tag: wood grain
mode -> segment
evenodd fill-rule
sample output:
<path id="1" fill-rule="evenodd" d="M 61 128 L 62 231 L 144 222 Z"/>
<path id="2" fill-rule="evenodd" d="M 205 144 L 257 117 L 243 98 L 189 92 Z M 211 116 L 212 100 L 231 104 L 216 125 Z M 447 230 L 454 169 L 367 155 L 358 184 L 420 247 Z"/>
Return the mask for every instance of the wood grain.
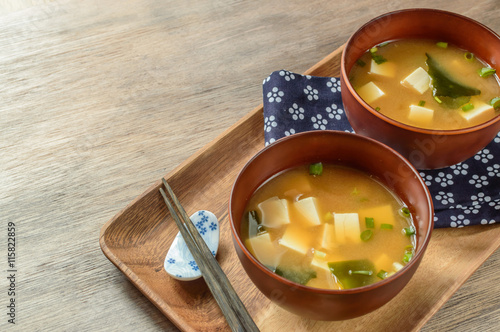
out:
<path id="1" fill-rule="evenodd" d="M 341 45 L 364 22 L 381 13 L 410 6 L 406 1 L 359 0 L 266 1 L 198 0 L 126 0 L 118 2 L 109 0 L 7 0 L 0 3 L 0 97 L 0 214 L 3 226 L 10 220 L 18 225 L 18 323 L 13 327 L 0 318 L 0 330 L 39 331 L 169 331 L 177 329 L 102 253 L 98 241 L 101 227 L 161 177 L 168 174 L 262 102 L 261 82 L 272 71 L 283 68 L 301 73 Z M 496 252 L 422 329 L 426 331 L 499 330 L 500 313 L 496 299 L 500 296 L 500 251 Z M 500 32 L 500 10 L 497 1 L 414 1 L 411 6 L 439 8 L 465 14 Z M 0 273 L 0 304 L 6 303 L 6 278 Z M 220 181 L 200 189 L 216 193 Z M 6 243 L 5 227 L 0 233 L 0 243 Z M 469 230 L 457 230 L 459 235 Z"/>

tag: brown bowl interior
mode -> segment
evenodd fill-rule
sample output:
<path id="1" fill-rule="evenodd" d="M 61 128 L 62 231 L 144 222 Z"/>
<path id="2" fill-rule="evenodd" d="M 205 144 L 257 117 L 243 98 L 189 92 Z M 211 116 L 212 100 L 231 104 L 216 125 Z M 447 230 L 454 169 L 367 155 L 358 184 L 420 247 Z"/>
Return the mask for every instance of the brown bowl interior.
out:
<path id="1" fill-rule="evenodd" d="M 367 23 L 354 33 L 346 45 L 342 58 L 341 71 L 342 97 L 349 122 L 357 133 L 374 138 L 394 148 L 419 169 L 430 169 L 450 166 L 471 157 L 490 142 L 500 129 L 500 115 L 480 125 L 456 130 L 431 130 L 410 126 L 393 120 L 374 110 L 358 96 L 348 79 L 348 75 L 356 61 L 364 52 L 375 45 L 386 41 L 415 38 L 447 41 L 472 52 L 500 72 L 500 39 L 496 33 L 483 25 L 469 18 L 453 13 L 431 9 L 410 9 L 386 14 Z"/>
<path id="2" fill-rule="evenodd" d="M 278 141 L 260 152 L 244 167 L 234 184 L 229 203 L 229 211 L 234 243 L 239 257 L 247 273 L 259 289 L 272 300 L 292 312 L 315 319 L 328 320 L 346 319 L 364 314 L 383 305 L 399 292 L 409 280 L 417 267 L 428 243 L 433 226 L 433 208 L 430 194 L 417 171 L 403 158 L 393 150 L 374 140 L 349 133 L 333 131 L 313 131 L 294 135 Z M 376 284 L 360 288 L 340 291 L 317 289 L 293 283 L 271 272 L 255 259 L 245 247 L 241 239 L 241 223 L 246 204 L 255 190 L 270 177 L 288 168 L 317 161 L 339 164 L 363 171 L 374 176 L 392 190 L 405 202 L 416 217 L 415 222 L 418 234 L 416 254 L 413 260 L 401 271 L 392 277 Z"/>

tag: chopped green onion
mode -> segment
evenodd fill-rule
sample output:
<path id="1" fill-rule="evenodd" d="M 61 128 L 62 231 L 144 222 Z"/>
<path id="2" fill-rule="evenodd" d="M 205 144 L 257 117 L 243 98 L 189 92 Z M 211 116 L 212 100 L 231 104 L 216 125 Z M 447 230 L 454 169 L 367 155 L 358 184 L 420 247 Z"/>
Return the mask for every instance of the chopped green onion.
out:
<path id="1" fill-rule="evenodd" d="M 310 164 L 309 169 L 309 174 L 312 175 L 316 175 L 318 176 L 322 174 L 323 170 L 323 166 L 321 162 L 316 163 Z"/>
<path id="2" fill-rule="evenodd" d="M 361 240 L 366 242 L 367 241 L 372 237 L 373 233 L 373 231 L 368 229 L 364 231 L 360 234 L 360 236 Z"/>
<path id="3" fill-rule="evenodd" d="M 442 103 L 441 99 L 440 99 L 436 96 L 434 96 L 434 98 L 437 102 L 441 104 Z"/>
<path id="4" fill-rule="evenodd" d="M 410 236 L 415 234 L 415 230 L 414 227 L 407 227 L 403 229 L 405 235 Z"/>
<path id="5" fill-rule="evenodd" d="M 351 275 L 355 274 L 353 275 L 363 275 L 370 276 L 374 273 L 371 271 L 367 270 L 363 270 L 355 271 L 349 270 L 349 274 Z"/>
<path id="6" fill-rule="evenodd" d="M 375 110 L 375 111 L 379 112 L 380 111 L 380 107 L 376 107 Z"/>
<path id="7" fill-rule="evenodd" d="M 490 100 L 490 105 L 494 107 L 492 108 L 500 108 L 500 97 L 496 97 Z"/>
<path id="8" fill-rule="evenodd" d="M 374 47 L 370 49 L 370 54 L 372 58 L 376 63 L 377 64 L 381 64 L 387 61 L 387 59 L 386 59 L 381 55 L 376 54 L 376 53 L 378 50 L 378 48 L 376 47 Z"/>
<path id="9" fill-rule="evenodd" d="M 478 72 L 479 76 L 483 77 L 487 77 L 492 75 L 495 74 L 496 70 L 492 68 L 482 67 L 484 68 L 479 69 Z"/>
<path id="10" fill-rule="evenodd" d="M 393 229 L 393 225 L 391 224 L 381 224 L 381 227 L 379 228 L 384 229 L 390 230 L 388 229 Z"/>
<path id="11" fill-rule="evenodd" d="M 462 111 L 466 112 L 471 110 L 474 109 L 474 105 L 471 103 L 469 103 L 467 104 L 463 106 L 462 106 L 461 110 L 462 108 Z"/>
<path id="12" fill-rule="evenodd" d="M 405 217 L 410 217 L 411 214 L 409 208 L 407 207 L 402 207 L 400 211 L 401 211 L 402 215 Z"/>
<path id="13" fill-rule="evenodd" d="M 364 67 L 366 64 L 363 60 L 359 59 L 355 62 L 361 67 Z"/>
<path id="14" fill-rule="evenodd" d="M 359 199 L 359 202 L 365 202 L 369 201 L 369 199 L 365 197 L 363 197 Z"/>
<path id="15" fill-rule="evenodd" d="M 374 218 L 369 217 L 365 217 L 365 223 L 367 228 L 372 228 L 376 227 L 374 225 Z"/>
<path id="16" fill-rule="evenodd" d="M 388 60 L 383 57 L 383 56 L 373 53 L 371 53 L 372 57 L 372 58 L 376 63 L 377 64 L 381 64 L 387 61 Z"/>
<path id="17" fill-rule="evenodd" d="M 472 62 L 474 59 L 475 58 L 473 53 L 469 52 L 465 52 L 467 53 L 464 53 L 464 57 L 467 61 Z"/>
<path id="18" fill-rule="evenodd" d="M 412 258 L 413 256 L 413 252 L 407 251 L 406 251 L 403 257 L 403 261 L 404 263 L 408 263 Z"/>
<path id="19" fill-rule="evenodd" d="M 314 250 L 314 255 L 315 257 L 324 258 L 326 257 L 326 253 L 318 250 Z"/>
<path id="20" fill-rule="evenodd" d="M 355 187 L 351 193 L 353 195 L 358 195 L 359 194 L 359 190 Z"/>
<path id="21" fill-rule="evenodd" d="M 384 270 L 380 270 L 377 274 L 377 278 L 378 276 L 380 279 L 384 279 L 388 277 L 388 272 Z"/>
<path id="22" fill-rule="evenodd" d="M 447 42 L 437 42 L 436 45 L 441 48 L 447 48 L 448 44 Z"/>
<path id="23" fill-rule="evenodd" d="M 418 104 L 418 106 L 422 106 L 421 107 L 425 106 L 425 101 L 424 100 L 420 100 Z"/>
<path id="24" fill-rule="evenodd" d="M 413 251 L 414 249 L 413 245 L 408 245 L 405 247 L 405 251 Z"/>

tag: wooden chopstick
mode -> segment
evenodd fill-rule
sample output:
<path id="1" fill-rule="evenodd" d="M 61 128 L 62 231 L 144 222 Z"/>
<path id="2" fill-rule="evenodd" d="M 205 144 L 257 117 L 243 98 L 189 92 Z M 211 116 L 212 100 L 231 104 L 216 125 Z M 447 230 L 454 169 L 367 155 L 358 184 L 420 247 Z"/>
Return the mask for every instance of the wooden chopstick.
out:
<path id="1" fill-rule="evenodd" d="M 159 189 L 169 210 L 198 266 L 209 288 L 225 317 L 232 331 L 259 331 L 259 330 L 243 304 L 223 271 L 190 219 L 166 180 L 162 178 L 162 181 L 175 206 L 179 213 L 174 209 L 163 188 Z"/>

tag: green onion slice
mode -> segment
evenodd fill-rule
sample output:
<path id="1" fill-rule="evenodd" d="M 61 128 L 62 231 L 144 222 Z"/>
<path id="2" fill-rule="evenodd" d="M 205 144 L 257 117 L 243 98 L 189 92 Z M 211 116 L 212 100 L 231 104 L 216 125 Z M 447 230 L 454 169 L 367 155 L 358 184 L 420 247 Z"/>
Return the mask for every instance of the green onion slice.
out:
<path id="1" fill-rule="evenodd" d="M 359 59 L 355 62 L 361 67 L 364 67 L 366 64 L 363 60 Z"/>
<path id="2" fill-rule="evenodd" d="M 478 72 L 479 76 L 483 77 L 487 77 L 492 75 L 496 73 L 496 69 L 484 67 L 478 70 Z"/>
<path id="3" fill-rule="evenodd" d="M 380 107 L 376 107 L 375 110 L 375 111 L 379 112 L 380 111 Z"/>
<path id="4" fill-rule="evenodd" d="M 321 162 L 316 163 L 310 164 L 309 169 L 309 174 L 311 175 L 315 175 L 317 176 L 322 175 L 323 170 L 323 166 Z"/>
<path id="5" fill-rule="evenodd" d="M 388 277 L 388 272 L 384 270 L 381 269 L 377 274 L 377 277 L 381 278 L 379 279 L 384 279 Z"/>
<path id="6" fill-rule="evenodd" d="M 356 271 L 349 270 L 349 274 L 352 275 L 362 275 L 371 276 L 373 273 L 373 271 L 366 270 L 362 270 Z"/>
<path id="7" fill-rule="evenodd" d="M 406 251 L 403 257 L 403 261 L 404 263 L 408 263 L 412 258 L 413 256 L 413 252 L 407 251 Z"/>
<path id="8" fill-rule="evenodd" d="M 471 110 L 474 109 L 474 105 L 470 103 L 467 104 L 463 106 L 462 106 L 461 110 L 462 108 L 462 111 L 466 112 Z"/>
<path id="9" fill-rule="evenodd" d="M 500 97 L 496 97 L 490 100 L 490 105 L 494 107 L 492 108 L 500 108 Z"/>
<path id="10" fill-rule="evenodd" d="M 367 228 L 373 228 L 375 227 L 374 222 L 374 218 L 369 217 L 365 217 L 365 224 Z"/>
<path id="11" fill-rule="evenodd" d="M 465 52 L 467 53 L 464 53 L 464 57 L 467 61 L 471 62 L 473 61 L 475 57 L 473 53 L 469 52 Z"/>
<path id="12" fill-rule="evenodd" d="M 387 224 L 383 223 L 382 225 L 381 223 L 381 229 L 385 229 L 390 230 L 388 229 L 393 229 L 393 225 L 391 224 Z"/>
<path id="13" fill-rule="evenodd" d="M 424 100 L 420 100 L 418 104 L 418 106 L 422 106 L 421 107 L 425 106 L 425 101 Z"/>
<path id="14" fill-rule="evenodd" d="M 436 96 L 434 96 L 434 98 L 436 101 L 437 102 L 440 104 L 442 103 L 441 99 Z"/>
<path id="15" fill-rule="evenodd" d="M 407 227 L 403 229 L 404 234 L 408 236 L 414 235 L 416 231 L 415 232 L 415 228 L 411 226 L 412 227 Z"/>
<path id="16" fill-rule="evenodd" d="M 360 235 L 361 240 L 365 242 L 369 240 L 372 236 L 373 235 L 373 231 L 368 229 L 368 230 L 363 231 Z"/>
<path id="17" fill-rule="evenodd" d="M 405 217 L 410 217 L 411 214 L 409 208 L 407 207 L 402 207 L 400 211 L 401 211 L 401 214 Z"/>
<path id="18" fill-rule="evenodd" d="M 441 48 L 447 48 L 448 44 L 447 42 L 437 42 L 436 45 Z"/>

